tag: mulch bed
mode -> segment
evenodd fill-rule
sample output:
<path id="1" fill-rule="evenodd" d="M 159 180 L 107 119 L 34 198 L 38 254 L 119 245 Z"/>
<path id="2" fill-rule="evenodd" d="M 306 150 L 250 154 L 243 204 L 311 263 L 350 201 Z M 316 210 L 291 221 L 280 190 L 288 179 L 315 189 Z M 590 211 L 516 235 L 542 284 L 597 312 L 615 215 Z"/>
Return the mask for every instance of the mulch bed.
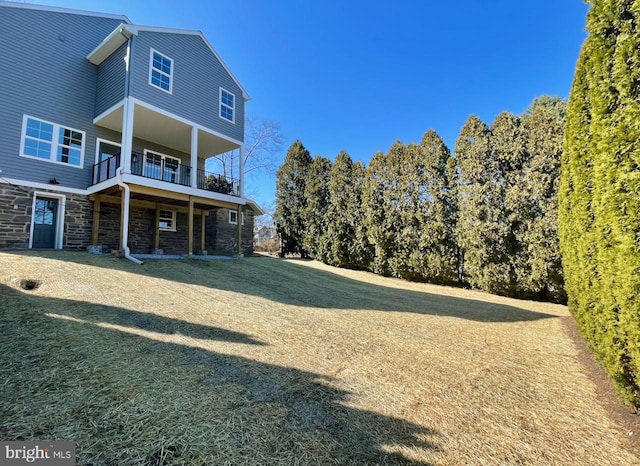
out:
<path id="1" fill-rule="evenodd" d="M 577 323 L 573 317 L 561 317 L 567 333 L 576 346 L 579 361 L 596 387 L 598 401 L 629 440 L 629 445 L 632 453 L 640 456 L 640 417 L 633 407 L 623 405 L 618 398 L 610 378 L 602 367 L 597 361 L 580 333 Z"/>

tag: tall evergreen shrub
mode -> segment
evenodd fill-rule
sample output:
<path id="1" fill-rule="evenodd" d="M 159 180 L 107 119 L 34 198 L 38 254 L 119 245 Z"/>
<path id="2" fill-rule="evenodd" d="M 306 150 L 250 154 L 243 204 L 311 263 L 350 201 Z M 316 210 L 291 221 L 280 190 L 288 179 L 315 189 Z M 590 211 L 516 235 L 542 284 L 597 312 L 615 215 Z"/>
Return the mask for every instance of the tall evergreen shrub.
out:
<path id="1" fill-rule="evenodd" d="M 640 0 L 592 0 L 587 20 L 588 36 L 580 53 L 569 101 L 562 162 L 559 201 L 559 235 L 569 306 L 585 338 L 614 381 L 625 401 L 639 404 L 640 398 L 640 29 Z"/>

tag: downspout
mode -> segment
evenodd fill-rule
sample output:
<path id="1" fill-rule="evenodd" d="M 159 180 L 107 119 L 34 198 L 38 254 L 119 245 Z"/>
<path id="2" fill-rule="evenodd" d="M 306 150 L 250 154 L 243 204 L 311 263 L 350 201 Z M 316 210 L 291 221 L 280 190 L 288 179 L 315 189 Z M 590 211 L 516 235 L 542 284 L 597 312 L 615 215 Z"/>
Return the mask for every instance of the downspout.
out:
<path id="1" fill-rule="evenodd" d="M 130 189 L 128 185 L 122 181 L 122 169 L 121 169 L 118 176 L 117 183 L 124 191 L 123 196 L 123 203 L 122 207 L 124 211 L 122 222 L 123 222 L 122 229 L 122 248 L 124 253 L 124 257 L 138 265 L 142 265 L 144 263 L 131 255 L 128 245 L 128 234 L 129 212 Z"/>
<path id="2" fill-rule="evenodd" d="M 122 203 L 123 201 L 122 209 L 124 210 L 122 230 L 122 248 L 124 253 L 124 257 L 138 265 L 142 265 L 144 263 L 131 255 L 128 245 L 128 232 L 130 201 L 130 188 L 123 180 L 123 175 L 126 155 L 122 154 L 120 167 L 118 171 L 117 183 L 123 190 Z M 125 94 L 125 99 L 129 98 L 130 74 L 130 66 L 132 42 L 132 36 L 128 36 L 128 42 L 126 60 Z M 126 37 L 126 35 L 121 29 L 121 33 Z M 126 104 L 124 109 L 126 112 Z"/>

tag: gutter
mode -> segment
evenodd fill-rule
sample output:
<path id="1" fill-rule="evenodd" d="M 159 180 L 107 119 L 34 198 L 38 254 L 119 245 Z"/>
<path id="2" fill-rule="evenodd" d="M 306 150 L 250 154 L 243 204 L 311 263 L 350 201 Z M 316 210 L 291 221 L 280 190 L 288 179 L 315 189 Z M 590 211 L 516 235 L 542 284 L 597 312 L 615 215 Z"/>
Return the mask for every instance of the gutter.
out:
<path id="1" fill-rule="evenodd" d="M 123 204 L 124 214 L 122 220 L 123 223 L 122 228 L 122 248 L 124 253 L 124 257 L 138 265 L 142 265 L 144 263 L 131 255 L 128 245 L 128 233 L 129 213 L 130 189 L 128 185 L 122 181 L 122 171 L 120 171 L 117 180 L 117 184 L 124 190 L 123 199 Z"/>

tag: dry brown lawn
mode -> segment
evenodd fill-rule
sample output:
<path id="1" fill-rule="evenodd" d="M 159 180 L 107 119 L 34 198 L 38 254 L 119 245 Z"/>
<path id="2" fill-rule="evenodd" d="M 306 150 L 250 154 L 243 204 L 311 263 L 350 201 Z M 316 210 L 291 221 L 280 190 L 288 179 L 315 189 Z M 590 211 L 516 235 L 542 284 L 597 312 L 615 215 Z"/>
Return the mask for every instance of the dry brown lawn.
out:
<path id="1" fill-rule="evenodd" d="M 629 437 L 613 423 L 598 402 L 595 387 L 578 360 L 577 351 L 561 322 L 568 314 L 564 306 L 503 298 L 473 291 L 406 282 L 355 271 L 335 269 L 316 262 L 265 258 L 224 261 L 149 261 L 142 266 L 109 257 L 67 252 L 0 253 L 0 440 L 59 439 L 77 442 L 78 464 L 260 464 L 625 465 L 640 463 L 629 449 Z"/>

